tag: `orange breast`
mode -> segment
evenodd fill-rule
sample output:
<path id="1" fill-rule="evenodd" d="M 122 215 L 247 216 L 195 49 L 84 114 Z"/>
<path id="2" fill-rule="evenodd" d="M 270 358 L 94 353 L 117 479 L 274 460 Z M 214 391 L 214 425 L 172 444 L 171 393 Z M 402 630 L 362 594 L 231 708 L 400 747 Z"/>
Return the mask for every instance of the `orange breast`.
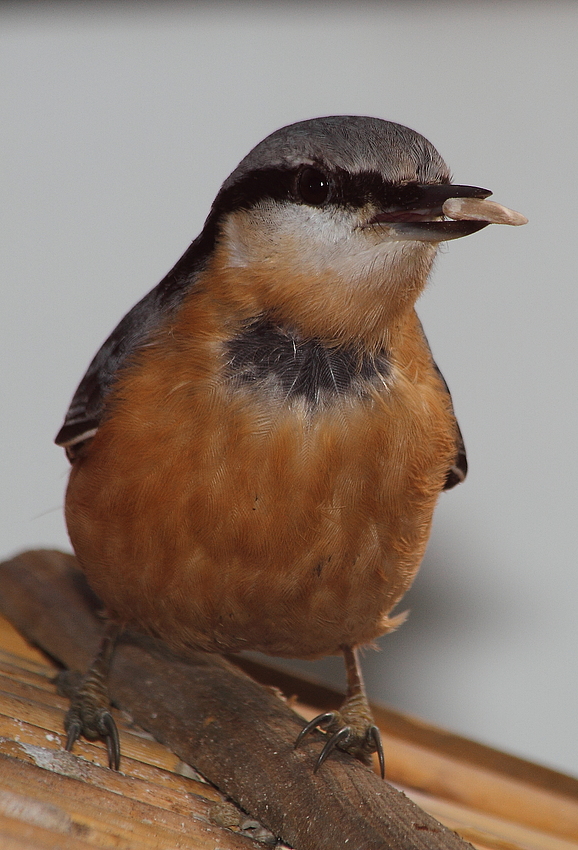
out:
<path id="1" fill-rule="evenodd" d="M 400 326 L 389 386 L 375 385 L 364 396 L 345 396 L 316 409 L 299 399 L 267 398 L 249 386 L 235 387 L 222 378 L 224 330 L 207 299 L 198 298 L 195 334 L 176 326 L 141 354 L 117 385 L 110 403 L 110 413 L 84 456 L 73 466 L 67 496 L 67 520 L 72 543 L 90 582 L 113 616 L 160 636 L 176 646 L 191 645 L 218 651 L 253 649 L 286 656 L 311 657 L 339 652 L 339 646 L 367 643 L 392 627 L 387 615 L 411 583 L 422 558 L 429 533 L 433 509 L 455 451 L 453 416 L 411 313 Z"/>

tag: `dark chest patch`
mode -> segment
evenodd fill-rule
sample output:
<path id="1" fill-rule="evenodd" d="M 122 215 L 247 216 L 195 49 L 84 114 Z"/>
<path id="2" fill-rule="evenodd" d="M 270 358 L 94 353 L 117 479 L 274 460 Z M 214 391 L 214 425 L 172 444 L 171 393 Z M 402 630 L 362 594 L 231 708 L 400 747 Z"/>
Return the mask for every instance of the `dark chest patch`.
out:
<path id="1" fill-rule="evenodd" d="M 369 384 L 384 381 L 389 374 L 390 366 L 385 351 L 370 357 L 350 348 L 340 347 L 328 347 L 314 339 L 305 339 L 268 321 L 258 320 L 228 342 L 227 349 L 227 370 L 229 378 L 238 384 L 260 386 L 286 398 L 301 397 L 311 404 L 331 401 L 350 394 L 360 396 L 367 392 Z"/>

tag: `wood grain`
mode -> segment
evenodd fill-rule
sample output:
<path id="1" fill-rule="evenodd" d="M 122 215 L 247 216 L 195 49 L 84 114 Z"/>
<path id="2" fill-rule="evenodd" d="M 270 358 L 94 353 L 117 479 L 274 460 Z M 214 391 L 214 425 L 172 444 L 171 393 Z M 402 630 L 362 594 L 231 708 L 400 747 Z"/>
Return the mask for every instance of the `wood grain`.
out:
<path id="1" fill-rule="evenodd" d="M 322 741 L 320 732 L 296 752 L 292 745 L 303 721 L 275 694 L 250 679 L 237 667 L 218 656 L 196 653 L 184 660 L 173 655 L 162 644 L 132 636 L 122 640 L 115 655 L 110 682 L 112 698 L 132 715 L 136 722 L 200 772 L 252 816 L 298 850 L 331 850 L 354 847 L 360 850 L 420 850 L 462 850 L 467 846 L 456 834 L 433 819 L 400 792 L 380 780 L 372 771 L 343 753 L 336 753 L 316 775 L 312 769 Z M 72 557 L 55 551 L 28 552 L 0 565 L 0 608 L 25 636 L 70 669 L 84 669 L 95 652 L 102 626 L 95 614 L 98 603 L 87 590 Z"/>

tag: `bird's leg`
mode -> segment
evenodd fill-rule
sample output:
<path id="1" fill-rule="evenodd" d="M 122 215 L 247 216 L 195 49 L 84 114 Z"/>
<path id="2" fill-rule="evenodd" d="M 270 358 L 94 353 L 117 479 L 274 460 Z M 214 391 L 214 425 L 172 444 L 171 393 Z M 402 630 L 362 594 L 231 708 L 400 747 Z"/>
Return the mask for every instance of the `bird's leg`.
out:
<path id="1" fill-rule="evenodd" d="M 120 745 L 118 731 L 110 710 L 110 702 L 107 686 L 107 680 L 112 657 L 121 629 L 116 623 L 108 622 L 98 652 L 90 668 L 75 686 L 69 683 L 62 686 L 71 700 L 70 707 L 65 717 L 64 726 L 67 735 L 66 750 L 71 751 L 76 740 L 82 735 L 89 740 L 104 740 L 107 748 L 109 767 L 118 771 L 120 764 Z"/>
<path id="2" fill-rule="evenodd" d="M 296 748 L 313 729 L 319 728 L 326 732 L 328 737 L 315 765 L 314 772 L 318 769 L 336 746 L 368 764 L 372 754 L 377 751 L 382 779 L 385 774 L 384 754 L 379 729 L 375 724 L 368 703 L 356 648 L 345 646 L 341 648 L 344 656 L 348 684 L 346 698 L 339 711 L 331 711 L 318 715 L 303 728 L 295 742 Z"/>

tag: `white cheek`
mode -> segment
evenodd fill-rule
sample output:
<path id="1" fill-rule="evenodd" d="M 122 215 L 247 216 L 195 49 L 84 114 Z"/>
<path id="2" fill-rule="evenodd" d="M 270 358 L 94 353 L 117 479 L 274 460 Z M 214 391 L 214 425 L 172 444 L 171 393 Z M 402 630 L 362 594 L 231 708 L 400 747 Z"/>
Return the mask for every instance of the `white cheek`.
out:
<path id="1" fill-rule="evenodd" d="M 244 268 L 250 266 L 254 261 L 252 257 L 254 250 L 254 240 L 251 235 L 247 232 L 246 224 L 240 228 L 238 220 L 233 216 L 229 216 L 222 227 L 221 237 L 221 241 L 226 251 L 228 266 L 232 268 Z"/>
<path id="2" fill-rule="evenodd" d="M 344 211 L 317 209 L 305 206 L 289 205 L 281 209 L 272 203 L 250 211 L 241 211 L 231 214 L 225 222 L 222 231 L 223 244 L 227 252 L 229 266 L 233 268 L 261 267 L 268 266 L 273 271 L 277 263 L 285 269 L 293 265 L 296 272 L 313 275 L 330 273 L 341 280 L 358 285 L 383 285 L 384 278 L 395 277 L 426 261 L 431 263 L 436 250 L 431 244 L 390 240 L 375 232 L 360 229 L 358 215 Z"/>
<path id="3" fill-rule="evenodd" d="M 354 216 L 339 215 L 305 206 L 288 205 L 280 209 L 278 205 L 264 204 L 254 210 L 233 212 L 223 223 L 221 240 L 227 254 L 230 267 L 246 267 L 274 263 L 276 258 L 285 264 L 289 261 L 299 266 L 325 266 L 332 255 L 341 250 L 351 238 L 356 222 Z"/>

